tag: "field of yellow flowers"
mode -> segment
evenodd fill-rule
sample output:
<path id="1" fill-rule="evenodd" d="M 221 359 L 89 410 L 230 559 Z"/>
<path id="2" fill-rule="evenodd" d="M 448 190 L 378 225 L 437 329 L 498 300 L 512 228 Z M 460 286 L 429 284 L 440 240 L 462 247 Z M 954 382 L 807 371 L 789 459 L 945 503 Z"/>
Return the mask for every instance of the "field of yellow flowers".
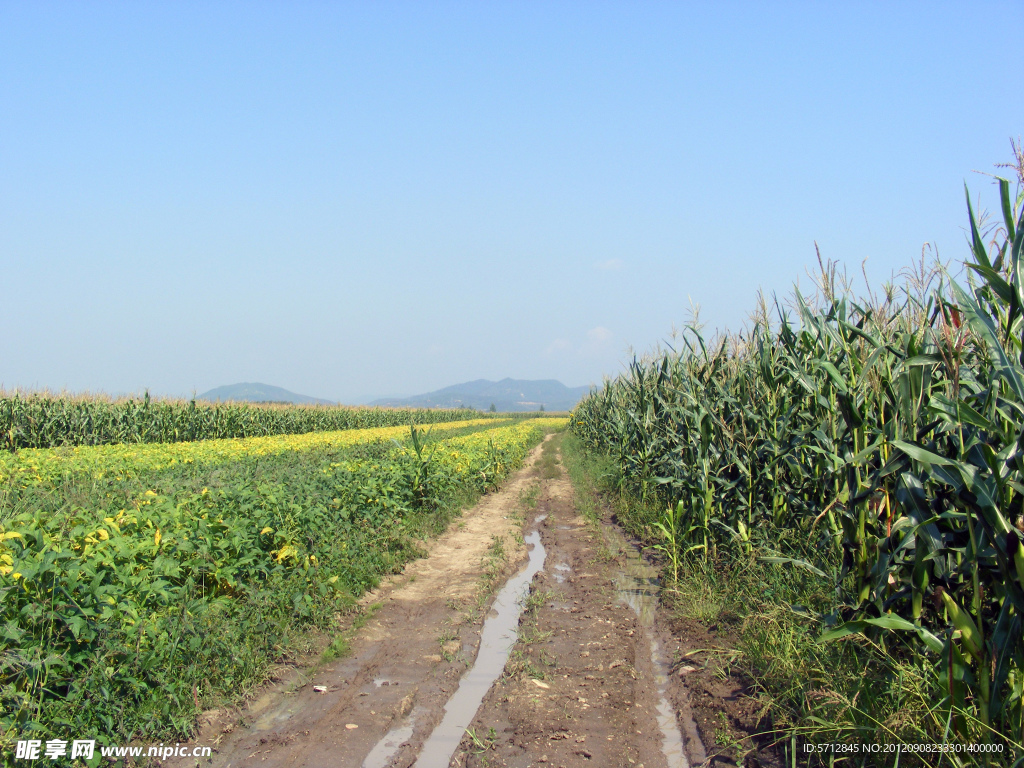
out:
<path id="1" fill-rule="evenodd" d="M 1 455 L 0 473 L 0 745 L 32 730 L 38 739 L 73 730 L 100 734 L 108 743 L 189 733 L 198 711 L 215 706 L 258 682 L 270 663 L 280 659 L 304 629 L 329 628 L 340 610 L 420 551 L 418 541 L 441 530 L 466 500 L 499 482 L 547 432 L 563 427 L 566 419 L 544 418 L 508 421 L 476 420 L 435 425 L 430 431 L 391 428 L 190 443 L 36 450 Z"/>
<path id="2" fill-rule="evenodd" d="M 361 444 L 400 439 L 409 435 L 408 425 L 258 437 L 214 439 L 190 442 L 85 446 L 43 449 L 24 449 L 14 453 L 0 452 L 0 487 L 35 485 L 54 486 L 64 477 L 90 475 L 97 479 L 142 476 L 179 465 L 197 465 L 208 466 L 257 457 L 269 457 L 289 452 L 337 449 Z M 482 418 L 429 425 L 433 434 L 480 426 L 497 426 L 510 421 Z"/>

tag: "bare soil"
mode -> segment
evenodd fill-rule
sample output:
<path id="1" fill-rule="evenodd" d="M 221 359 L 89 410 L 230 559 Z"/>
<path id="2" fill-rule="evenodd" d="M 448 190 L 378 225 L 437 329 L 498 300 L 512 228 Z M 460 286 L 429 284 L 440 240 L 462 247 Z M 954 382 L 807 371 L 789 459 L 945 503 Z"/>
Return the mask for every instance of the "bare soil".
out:
<path id="1" fill-rule="evenodd" d="M 547 556 L 546 570 L 535 579 L 531 602 L 538 606 L 524 615 L 519 638 L 502 679 L 490 690 L 471 727 L 475 737 L 464 738 L 452 764 L 458 766 L 627 766 L 666 766 L 661 750 L 662 736 L 656 720 L 657 693 L 653 683 L 649 647 L 635 613 L 617 598 L 613 583 L 618 565 L 574 508 L 570 482 L 561 477 L 545 482 L 536 512 L 547 515 L 540 529 Z"/>
<path id="2" fill-rule="evenodd" d="M 755 688 L 745 676 L 733 668 L 736 658 L 733 635 L 728 625 L 707 624 L 661 611 L 659 623 L 663 636 L 667 637 L 675 660 L 672 671 L 677 682 L 672 689 L 672 700 L 677 709 L 688 709 L 696 723 L 708 756 L 707 766 L 782 767 L 782 763 L 767 734 L 771 732 L 771 723 L 764 706 L 759 702 Z"/>
<path id="3" fill-rule="evenodd" d="M 562 471 L 548 461 L 542 470 L 539 446 L 500 491 L 486 496 L 429 546 L 428 553 L 362 601 L 373 615 L 352 637 L 350 654 L 315 671 L 307 669 L 273 685 L 243 708 L 210 712 L 193 744 L 215 746 L 212 759 L 167 761 L 177 766 L 316 766 L 404 768 L 414 765 L 420 749 L 444 714 L 444 707 L 477 654 L 482 625 L 497 589 L 527 559 L 521 533 L 538 529 L 547 557 L 544 570 L 534 579 L 515 643 L 502 677 L 491 687 L 449 765 L 461 766 L 607 766 L 667 768 L 657 717 L 660 698 L 651 656 L 651 632 L 674 662 L 665 694 L 683 716 L 683 733 L 692 711 L 713 764 L 763 765 L 756 750 L 746 757 L 715 745 L 723 723 L 756 729 L 757 717 L 740 679 L 691 650 L 710 647 L 716 639 L 702 626 L 672 620 L 667 612 L 660 612 L 652 628 L 642 624 L 632 609 L 619 600 L 614 583 L 624 564 L 597 527 L 587 525 L 574 508 L 572 487 Z M 685 752 L 691 766 L 704 762 L 703 745 L 691 739 Z"/>

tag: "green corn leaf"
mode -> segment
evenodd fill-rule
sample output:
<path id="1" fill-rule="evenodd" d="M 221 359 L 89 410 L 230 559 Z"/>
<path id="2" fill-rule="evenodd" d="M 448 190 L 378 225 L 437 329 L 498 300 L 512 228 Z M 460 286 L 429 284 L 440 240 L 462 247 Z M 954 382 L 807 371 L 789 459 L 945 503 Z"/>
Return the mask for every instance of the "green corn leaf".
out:
<path id="1" fill-rule="evenodd" d="M 1011 361 L 999 340 L 998 333 L 990 317 L 980 309 L 974 298 L 953 282 L 952 288 L 957 295 L 961 307 L 964 311 L 972 328 L 984 341 L 992 357 L 997 372 L 1009 385 L 1020 402 L 1024 402 L 1024 382 L 1019 367 Z"/>
<path id="2" fill-rule="evenodd" d="M 944 358 L 940 355 L 936 353 L 929 353 L 927 354 L 918 354 L 903 361 L 905 366 L 910 367 L 916 366 L 939 365 L 944 363 Z"/>
<path id="3" fill-rule="evenodd" d="M 941 652 L 944 646 L 943 642 L 928 630 L 896 615 L 887 615 L 882 617 L 858 620 L 847 622 L 837 629 L 824 633 L 818 639 L 819 643 L 830 642 L 852 634 L 863 634 L 868 627 L 873 626 L 885 629 L 915 632 L 929 650 L 937 653 Z"/>
<path id="4" fill-rule="evenodd" d="M 1011 668 L 1015 637 L 1021 637 L 1021 616 L 1012 610 L 1010 601 L 1004 601 L 1002 608 L 991 638 L 992 646 L 995 650 L 996 666 L 992 681 L 992 714 L 997 717 L 1002 706 L 1001 695 L 1003 685 L 1007 679 Z"/>
<path id="5" fill-rule="evenodd" d="M 881 435 L 870 445 L 865 448 L 853 457 L 850 463 L 854 465 L 860 465 L 868 459 L 876 455 L 879 449 L 886 441 L 885 435 Z"/>
<path id="6" fill-rule="evenodd" d="M 931 412 L 944 416 L 950 423 L 957 424 L 963 422 L 986 430 L 994 428 L 991 421 L 983 416 L 962 399 L 955 401 L 943 395 L 936 394 L 932 396 L 929 406 Z"/>
<path id="7" fill-rule="evenodd" d="M 1002 276 L 995 268 L 986 267 L 979 264 L 967 264 L 968 268 L 981 275 L 1001 300 L 1007 303 L 1014 301 L 1015 297 L 1014 289 Z"/>
<path id="8" fill-rule="evenodd" d="M 823 578 L 828 578 L 829 575 L 807 562 L 796 558 L 770 556 L 763 556 L 758 558 L 760 561 L 782 564 L 791 564 L 807 570 L 816 575 Z"/>
<path id="9" fill-rule="evenodd" d="M 1017 224 L 1015 237 L 1012 243 L 1011 256 L 1011 260 L 1015 262 L 1019 260 L 1022 248 L 1022 244 L 1024 244 L 1024 209 L 1023 207 Z"/>
<path id="10" fill-rule="evenodd" d="M 961 609 L 954 599 L 953 599 L 944 589 L 940 594 L 951 620 L 956 628 L 961 631 L 961 636 L 968 651 L 979 663 L 984 663 L 980 632 L 977 626 L 969 614 Z"/>
<path id="11" fill-rule="evenodd" d="M 1007 232 L 1007 239 L 1012 243 L 1015 238 L 1015 234 L 1013 209 L 1010 197 L 1010 184 L 1008 180 L 1002 178 L 998 178 L 1002 211 Z"/>
<path id="12" fill-rule="evenodd" d="M 976 472 L 975 468 L 967 464 L 940 456 L 920 446 L 901 440 L 892 440 L 891 444 L 909 457 L 928 466 L 936 465 L 950 467 L 956 470 L 961 476 L 965 485 L 970 489 L 973 484 Z"/>
<path id="13" fill-rule="evenodd" d="M 845 393 L 848 391 L 848 385 L 842 375 L 832 363 L 827 361 L 822 361 L 818 363 L 819 367 L 824 370 L 833 383 L 840 392 Z"/>
<path id="14" fill-rule="evenodd" d="M 971 250 L 979 264 L 987 268 L 991 269 L 991 262 L 985 250 L 982 238 L 978 229 L 968 189 L 965 182 L 964 188 L 969 214 L 971 230 Z"/>

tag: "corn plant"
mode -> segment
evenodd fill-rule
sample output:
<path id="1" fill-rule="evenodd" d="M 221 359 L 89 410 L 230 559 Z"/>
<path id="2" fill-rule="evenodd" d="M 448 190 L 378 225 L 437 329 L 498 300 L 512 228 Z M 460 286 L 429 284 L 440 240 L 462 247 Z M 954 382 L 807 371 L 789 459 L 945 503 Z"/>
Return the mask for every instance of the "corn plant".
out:
<path id="1" fill-rule="evenodd" d="M 69 396 L 38 393 L 0 392 L 0 449 L 47 448 L 64 446 L 178 442 L 225 438 L 239 438 L 395 426 L 464 420 L 479 415 L 467 409 L 396 409 L 266 404 L 231 402 L 202 403 L 195 400 L 152 399 L 147 391 L 141 398 L 131 397 L 116 400 L 100 396 Z"/>
<path id="2" fill-rule="evenodd" d="M 788 306 L 775 302 L 742 334 L 708 341 L 695 326 L 686 330 L 676 349 L 633 362 L 626 373 L 585 398 L 572 413 L 571 428 L 590 448 L 608 453 L 620 467 L 624 491 L 674 510 L 672 524 L 659 523 L 660 546 L 715 556 L 729 547 L 740 556 L 759 550 L 776 562 L 799 566 L 834 582 L 834 610 L 818 618 L 826 624 L 825 642 L 857 632 L 894 654 L 929 665 L 940 704 L 930 728 L 936 738 L 997 742 L 1024 755 L 1024 421 L 1024 170 L 1015 196 L 1006 179 L 998 179 L 1002 221 L 985 227 L 968 199 L 970 281 L 961 286 L 940 269 L 858 299 L 831 266 L 823 264 L 818 292 L 809 298 L 795 292 Z"/>

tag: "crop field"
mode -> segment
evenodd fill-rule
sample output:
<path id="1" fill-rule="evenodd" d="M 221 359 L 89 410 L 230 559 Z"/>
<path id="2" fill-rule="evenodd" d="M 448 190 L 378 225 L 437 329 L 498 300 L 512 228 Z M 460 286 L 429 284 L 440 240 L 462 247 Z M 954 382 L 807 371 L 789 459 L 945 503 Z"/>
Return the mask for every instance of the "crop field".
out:
<path id="1" fill-rule="evenodd" d="M 303 406 L 225 402 L 207 403 L 194 400 L 151 399 L 148 393 L 138 398 L 111 399 L 99 396 L 52 396 L 45 393 L 20 394 L 0 391 L 0 448 L 11 450 L 65 446 L 143 443 L 165 443 L 211 439 L 287 435 L 315 432 L 459 421 L 476 416 L 476 412 L 465 409 L 408 410 L 336 406 Z"/>
<path id="2" fill-rule="evenodd" d="M 0 484 L 9 493 L 16 489 L 34 485 L 53 486 L 59 478 L 89 476 L 99 480 L 109 476 L 121 480 L 182 465 L 210 466 L 229 463 L 245 458 L 271 457 L 282 453 L 338 449 L 359 444 L 399 439 L 409 434 L 409 426 L 398 426 L 263 437 L 216 439 L 192 442 L 73 447 L 58 449 L 26 449 L 13 453 L 7 452 L 0 454 Z M 429 426 L 433 434 L 480 426 L 496 426 L 507 421 L 482 418 L 436 424 Z"/>
<path id="3" fill-rule="evenodd" d="M 269 665 L 284 658 L 301 633 L 313 629 L 330 630 L 360 595 L 422 551 L 423 540 L 443 529 L 465 502 L 499 482 L 545 434 L 566 424 L 564 418 L 452 420 L 426 428 L 392 427 L 150 445 L 132 444 L 22 450 L 0 454 L 0 735 L 5 751 L 16 734 L 45 738 L 66 728 L 102 734 L 109 743 L 190 730 L 198 712 L 225 703 L 263 681 Z"/>
<path id="4" fill-rule="evenodd" d="M 629 498 L 628 526 L 657 548 L 684 607 L 693 602 L 697 582 L 716 583 L 728 598 L 729 581 L 749 591 L 734 595 L 744 670 L 758 685 L 780 741 L 992 744 L 1017 759 L 1024 754 L 1024 265 L 1024 193 L 1012 199 L 1009 182 L 1000 180 L 1002 217 L 983 228 L 968 201 L 969 244 L 968 281 L 959 283 L 923 267 L 900 285 L 857 299 L 830 265 L 823 265 L 818 297 L 763 307 L 747 333 L 709 340 L 690 327 L 681 349 L 634 362 L 628 372 L 584 400 L 573 413 L 571 430 L 590 449 L 609 458 L 619 488 Z M 945 765 L 967 764 L 985 757 L 945 757 Z"/>

